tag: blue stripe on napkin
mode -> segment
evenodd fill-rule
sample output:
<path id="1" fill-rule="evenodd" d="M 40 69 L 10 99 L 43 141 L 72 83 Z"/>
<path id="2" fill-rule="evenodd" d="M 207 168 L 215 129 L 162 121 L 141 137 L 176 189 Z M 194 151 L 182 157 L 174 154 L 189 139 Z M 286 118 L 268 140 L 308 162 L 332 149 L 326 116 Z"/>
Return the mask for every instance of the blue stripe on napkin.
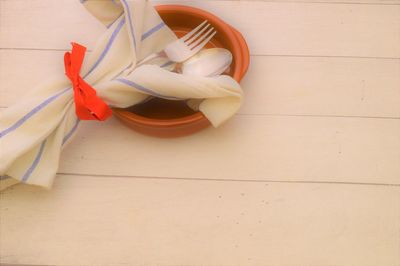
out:
<path id="1" fill-rule="evenodd" d="M 68 88 L 48 98 L 29 112 L 11 126 L 1 132 L 0 133 L 0 138 L 4 137 L 5 136 L 18 128 L 23 125 L 26 121 L 37 113 L 53 101 L 71 89 L 72 88 Z"/>
<path id="2" fill-rule="evenodd" d="M 142 40 L 141 38 L 142 42 L 144 40 L 153 34 L 158 31 L 167 24 L 163 23 L 165 22 L 162 22 L 160 23 L 151 29 L 146 32 L 142 35 Z"/>
<path id="3" fill-rule="evenodd" d="M 131 13 L 129 7 L 129 6 L 126 1 L 127 0 L 121 0 L 121 1 L 125 7 L 126 11 L 127 11 L 129 26 L 131 34 L 133 41 L 134 47 L 136 50 L 136 41 L 133 26 L 132 18 Z"/>
<path id="4" fill-rule="evenodd" d="M 111 47 L 122 27 L 125 23 L 125 18 L 123 18 L 119 23 L 114 31 L 111 36 L 105 48 L 102 53 L 98 59 L 92 67 L 85 76 L 84 78 L 86 78 L 88 76 L 95 70 L 105 57 L 109 51 Z"/>
<path id="5" fill-rule="evenodd" d="M 79 124 L 81 120 L 78 117 L 72 129 L 64 136 L 62 144 L 63 145 L 68 141 L 77 129 Z"/>
<path id="6" fill-rule="evenodd" d="M 117 79 L 114 80 L 125 84 L 136 89 L 151 95 L 161 98 L 173 100 L 183 100 L 180 98 L 178 98 L 170 96 L 165 96 L 158 93 L 150 89 L 146 88 L 141 85 L 134 82 L 133 81 L 121 78 Z"/>
<path id="7" fill-rule="evenodd" d="M 38 164 L 40 160 L 43 153 L 46 142 L 46 140 L 44 140 L 41 145 L 39 149 L 39 151 L 34 160 L 32 164 L 27 170 L 25 174 L 23 176 L 21 180 L 21 182 L 26 182 L 33 172 Z"/>

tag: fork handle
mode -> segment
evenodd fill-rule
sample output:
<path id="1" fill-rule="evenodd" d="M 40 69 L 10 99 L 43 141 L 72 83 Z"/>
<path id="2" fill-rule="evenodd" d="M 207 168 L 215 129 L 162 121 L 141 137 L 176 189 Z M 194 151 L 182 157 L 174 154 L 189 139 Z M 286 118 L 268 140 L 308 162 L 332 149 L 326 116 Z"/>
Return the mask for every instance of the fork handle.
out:
<path id="1" fill-rule="evenodd" d="M 137 66 L 140 66 L 155 58 L 160 57 L 165 55 L 166 57 L 166 54 L 162 51 L 160 52 L 151 54 L 143 59 L 139 62 L 138 61 Z"/>

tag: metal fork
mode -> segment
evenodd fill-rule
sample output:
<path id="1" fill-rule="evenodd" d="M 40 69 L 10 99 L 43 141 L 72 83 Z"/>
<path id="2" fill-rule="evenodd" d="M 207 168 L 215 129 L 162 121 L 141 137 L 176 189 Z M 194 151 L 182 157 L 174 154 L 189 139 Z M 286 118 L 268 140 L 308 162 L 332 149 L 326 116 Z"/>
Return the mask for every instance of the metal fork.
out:
<path id="1" fill-rule="evenodd" d="M 138 66 L 143 64 L 157 57 L 167 57 L 171 61 L 175 62 L 180 63 L 188 59 L 194 55 L 202 49 L 213 37 L 217 33 L 212 26 L 210 29 L 210 25 L 207 20 L 204 21 L 194 29 L 179 39 L 167 45 L 165 49 L 158 53 L 153 54 L 147 57 L 137 64 Z"/>

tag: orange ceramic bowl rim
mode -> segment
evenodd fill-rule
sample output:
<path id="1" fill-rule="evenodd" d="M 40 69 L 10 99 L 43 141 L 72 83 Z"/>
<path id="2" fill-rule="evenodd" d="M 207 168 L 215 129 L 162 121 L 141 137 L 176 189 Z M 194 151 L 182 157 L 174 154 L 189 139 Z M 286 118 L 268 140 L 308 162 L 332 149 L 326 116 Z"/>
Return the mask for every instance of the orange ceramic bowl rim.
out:
<path id="1" fill-rule="evenodd" d="M 206 19 L 215 27 L 219 27 L 223 29 L 224 35 L 225 33 L 232 44 L 232 49 L 231 51 L 235 60 L 235 67 L 232 76 L 239 83 L 246 72 L 249 64 L 249 54 L 248 47 L 245 41 L 238 31 L 237 31 L 216 16 L 208 12 L 201 9 L 189 6 L 177 5 L 159 5 L 155 7 L 160 14 L 170 12 L 177 12 L 188 13 Z M 118 117 L 129 121 L 129 123 L 140 125 L 153 128 L 163 128 L 178 127 L 184 125 L 203 123 L 210 124 L 207 118 L 199 111 L 193 114 L 178 118 L 168 119 L 156 119 L 143 116 L 121 109 L 113 109 L 114 114 Z"/>

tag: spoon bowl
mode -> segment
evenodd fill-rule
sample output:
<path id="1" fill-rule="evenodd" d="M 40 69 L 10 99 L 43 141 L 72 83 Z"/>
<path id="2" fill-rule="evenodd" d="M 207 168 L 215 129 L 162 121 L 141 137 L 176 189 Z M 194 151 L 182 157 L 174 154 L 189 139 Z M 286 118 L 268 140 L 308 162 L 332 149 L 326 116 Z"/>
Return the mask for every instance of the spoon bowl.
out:
<path id="1" fill-rule="evenodd" d="M 210 49 L 205 49 L 193 56 L 182 64 L 181 70 L 182 74 L 206 77 L 210 77 L 219 75 L 223 73 L 228 69 L 232 62 L 233 58 L 231 53 L 229 50 L 222 48 L 214 48 Z"/>

